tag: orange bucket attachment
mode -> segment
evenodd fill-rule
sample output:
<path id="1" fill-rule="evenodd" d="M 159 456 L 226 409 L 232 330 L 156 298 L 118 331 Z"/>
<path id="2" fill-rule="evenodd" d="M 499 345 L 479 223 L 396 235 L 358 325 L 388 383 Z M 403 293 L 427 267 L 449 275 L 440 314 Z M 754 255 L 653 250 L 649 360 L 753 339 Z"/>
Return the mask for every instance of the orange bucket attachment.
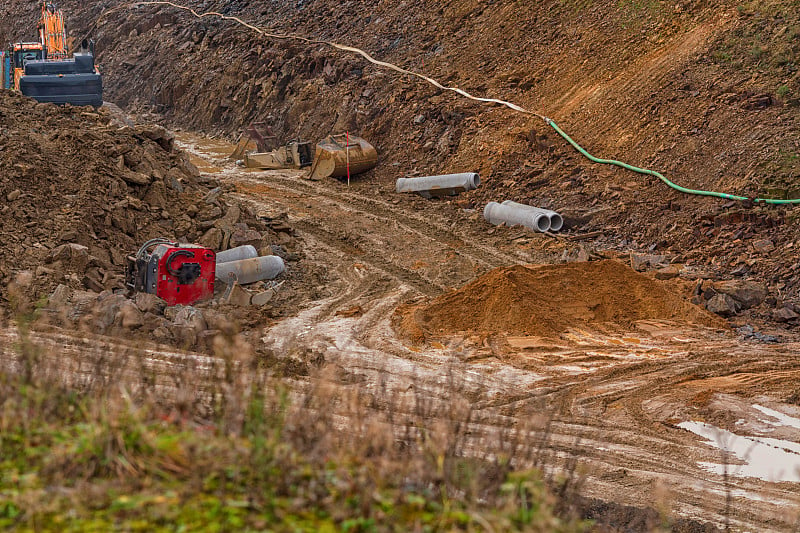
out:
<path id="1" fill-rule="evenodd" d="M 329 177 L 341 178 L 347 176 L 349 167 L 350 176 L 365 172 L 377 165 L 377 152 L 371 144 L 361 137 L 349 135 L 349 143 L 347 133 L 328 136 L 317 144 L 313 164 L 309 178 L 314 179 Z"/>

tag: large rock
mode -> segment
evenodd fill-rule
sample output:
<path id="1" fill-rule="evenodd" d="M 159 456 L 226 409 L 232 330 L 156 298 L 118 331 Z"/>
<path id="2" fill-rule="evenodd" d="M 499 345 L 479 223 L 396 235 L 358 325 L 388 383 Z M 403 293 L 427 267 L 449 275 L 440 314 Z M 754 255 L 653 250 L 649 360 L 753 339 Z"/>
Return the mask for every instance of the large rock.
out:
<path id="1" fill-rule="evenodd" d="M 122 328 L 128 330 L 141 328 L 144 324 L 144 315 L 132 300 L 127 300 L 120 305 L 120 309 L 118 313 L 119 321 Z"/>
<path id="2" fill-rule="evenodd" d="M 204 312 L 204 318 L 206 319 L 207 325 L 210 330 L 216 330 L 226 335 L 231 336 L 239 332 L 239 329 L 235 321 L 231 320 L 226 314 L 214 310 L 206 309 Z"/>
<path id="3" fill-rule="evenodd" d="M 75 243 L 68 243 L 59 246 L 52 250 L 49 259 L 51 263 L 58 262 L 66 269 L 71 272 L 84 273 L 90 261 L 89 251 L 88 247 Z"/>
<path id="4" fill-rule="evenodd" d="M 139 292 L 135 296 L 133 301 L 138 309 L 143 313 L 151 313 L 155 315 L 162 315 L 167 305 L 164 300 L 154 294 Z"/>
<path id="5" fill-rule="evenodd" d="M 212 227 L 203 234 L 199 240 L 198 244 L 210 249 L 215 250 L 220 250 L 223 238 L 223 232 L 219 229 L 215 227 Z"/>
<path id="6" fill-rule="evenodd" d="M 773 317 L 776 321 L 781 322 L 787 322 L 795 320 L 800 317 L 795 311 L 787 306 L 773 312 Z"/>
<path id="7" fill-rule="evenodd" d="M 251 245 L 258 249 L 263 247 L 265 243 L 262 233 L 250 228 L 247 224 L 239 223 L 235 225 L 230 238 L 230 247 L 234 247 L 246 245 Z"/>
<path id="8" fill-rule="evenodd" d="M 754 281 L 732 280 L 728 281 L 721 281 L 713 283 L 711 287 L 717 293 L 723 294 L 728 296 L 735 300 L 740 310 L 743 310 L 758 306 L 764 301 L 767 295 L 767 290 L 765 285 Z"/>
<path id="9" fill-rule="evenodd" d="M 207 330 L 207 324 L 202 312 L 198 309 L 191 306 L 174 306 L 177 308 L 172 323 L 172 330 L 178 340 L 188 346 L 194 346 L 201 332 Z"/>
<path id="10" fill-rule="evenodd" d="M 651 269 L 660 269 L 669 266 L 670 262 L 668 258 L 663 255 L 641 254 L 631 253 L 630 259 L 631 263 L 631 268 L 637 271 L 643 271 Z"/>
<path id="11" fill-rule="evenodd" d="M 51 295 L 48 299 L 48 303 L 50 307 L 56 309 L 60 308 L 64 306 L 69 302 L 71 295 L 71 289 L 67 286 L 63 284 L 59 284 Z"/>
<path id="12" fill-rule="evenodd" d="M 149 188 L 143 200 L 150 205 L 161 209 L 165 209 L 168 207 L 166 198 L 167 196 L 166 186 L 163 180 L 155 180 Z"/>
<path id="13" fill-rule="evenodd" d="M 107 291 L 97 296 L 97 302 L 94 308 L 94 325 L 96 330 L 104 331 L 113 325 L 116 320 L 123 303 L 128 302 L 127 298 L 120 294 L 114 294 Z"/>
<path id="14" fill-rule="evenodd" d="M 137 126 L 136 129 L 137 133 L 155 142 L 161 146 L 161 148 L 168 152 L 172 150 L 174 141 L 174 136 L 166 129 L 158 125 L 149 124 L 144 126 Z"/>
<path id="15" fill-rule="evenodd" d="M 120 177 L 126 182 L 133 185 L 149 185 L 152 181 L 152 176 L 148 174 L 141 173 L 128 170 L 125 170 L 120 173 Z"/>
<path id="16" fill-rule="evenodd" d="M 735 315 L 739 310 L 737 302 L 729 295 L 721 293 L 716 293 L 706 304 L 706 309 L 711 312 L 724 317 L 729 317 Z"/>

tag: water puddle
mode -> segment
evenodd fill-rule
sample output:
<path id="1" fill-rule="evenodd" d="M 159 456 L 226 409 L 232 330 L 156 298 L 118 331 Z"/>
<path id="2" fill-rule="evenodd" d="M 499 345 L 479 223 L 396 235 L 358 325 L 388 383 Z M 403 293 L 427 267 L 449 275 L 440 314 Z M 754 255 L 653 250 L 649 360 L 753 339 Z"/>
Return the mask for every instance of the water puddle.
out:
<path id="1" fill-rule="evenodd" d="M 800 482 L 800 444 L 786 440 L 770 438 L 741 436 L 702 422 L 687 421 L 677 425 L 708 440 L 707 443 L 723 451 L 734 454 L 744 464 L 722 464 L 703 462 L 698 463 L 704 468 L 722 476 L 727 468 L 728 474 L 740 477 L 753 477 L 772 482 Z"/>
<path id="2" fill-rule="evenodd" d="M 228 160 L 228 157 L 233 151 L 236 146 L 224 140 L 200 137 L 184 132 L 175 132 L 175 145 L 186 152 L 190 160 L 198 169 L 201 173 L 212 174 L 222 173 L 226 166 L 230 166 L 232 162 Z"/>
<path id="3" fill-rule="evenodd" d="M 776 419 L 778 423 L 769 420 L 765 421 L 771 425 L 776 426 L 787 426 L 800 429 L 800 419 L 791 416 L 775 410 L 756 404 L 752 406 L 753 408 L 772 418 Z"/>

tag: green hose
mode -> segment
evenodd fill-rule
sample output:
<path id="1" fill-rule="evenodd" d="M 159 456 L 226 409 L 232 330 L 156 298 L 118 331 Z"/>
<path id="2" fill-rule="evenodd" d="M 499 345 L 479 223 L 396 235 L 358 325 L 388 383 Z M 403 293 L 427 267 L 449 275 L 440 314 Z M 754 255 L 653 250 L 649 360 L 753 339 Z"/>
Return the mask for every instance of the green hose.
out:
<path id="1" fill-rule="evenodd" d="M 697 190 L 687 188 L 677 185 L 658 172 L 651 170 L 639 168 L 619 161 L 594 157 L 572 139 L 551 119 L 545 117 L 545 121 L 551 126 L 581 154 L 590 160 L 596 163 L 615 165 L 638 173 L 654 176 L 658 178 L 670 187 L 683 193 L 705 196 L 711 196 L 731 200 L 743 201 L 748 200 L 770 204 L 793 204 L 800 203 L 800 198 L 784 200 L 774 199 L 758 198 L 750 199 L 746 197 L 711 191 Z"/>

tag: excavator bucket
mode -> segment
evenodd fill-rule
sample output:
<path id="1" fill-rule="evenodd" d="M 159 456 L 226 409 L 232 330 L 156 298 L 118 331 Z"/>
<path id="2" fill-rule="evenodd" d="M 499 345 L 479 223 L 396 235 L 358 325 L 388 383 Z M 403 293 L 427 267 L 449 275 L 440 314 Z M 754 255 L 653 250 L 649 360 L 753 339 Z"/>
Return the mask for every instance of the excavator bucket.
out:
<path id="1" fill-rule="evenodd" d="M 311 165 L 312 161 L 312 151 L 310 142 L 297 141 L 299 142 L 292 142 L 269 152 L 246 152 L 244 155 L 244 165 L 249 168 L 272 169 L 299 169 Z"/>
<path id="2" fill-rule="evenodd" d="M 249 151 L 257 150 L 257 144 L 248 137 L 245 137 L 242 133 L 237 140 L 235 149 L 227 158 L 234 161 L 239 161 L 244 159 L 246 153 Z"/>
<path id="3" fill-rule="evenodd" d="M 265 153 L 270 151 L 277 147 L 278 143 L 278 139 L 269 125 L 265 121 L 253 122 L 243 130 L 237 141 L 235 150 L 228 158 L 236 161 L 246 159 L 245 154 L 252 151 L 259 153 Z"/>
<path id="4" fill-rule="evenodd" d="M 328 136 L 317 144 L 313 165 L 311 169 L 310 178 L 315 179 L 326 177 L 342 178 L 347 176 L 362 173 L 376 166 L 377 162 L 377 152 L 373 146 L 363 138 L 354 135 L 341 134 Z"/>

